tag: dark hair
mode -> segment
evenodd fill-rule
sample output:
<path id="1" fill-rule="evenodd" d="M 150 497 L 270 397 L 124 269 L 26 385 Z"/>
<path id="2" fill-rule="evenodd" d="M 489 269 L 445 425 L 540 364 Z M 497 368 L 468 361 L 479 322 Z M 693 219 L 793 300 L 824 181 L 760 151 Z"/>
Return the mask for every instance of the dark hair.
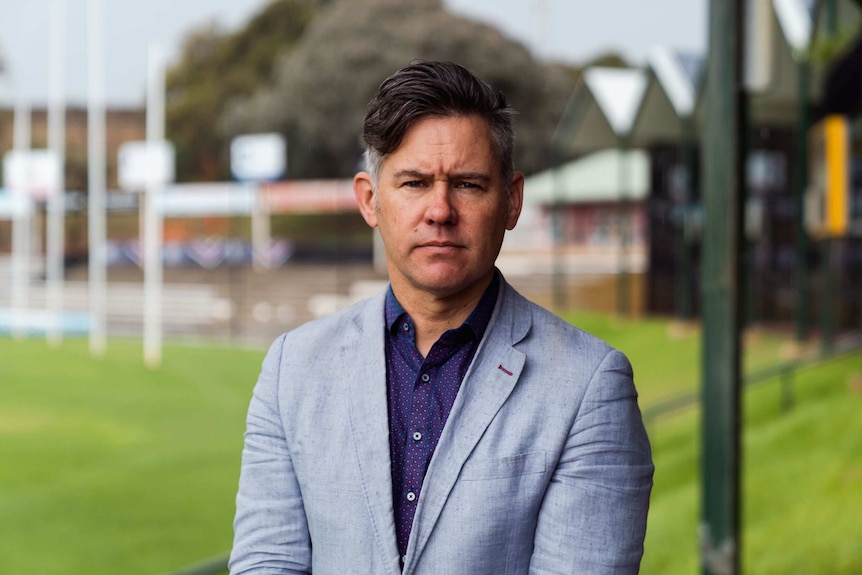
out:
<path id="1" fill-rule="evenodd" d="M 499 162 L 507 192 L 514 173 L 513 159 L 514 137 L 511 118 L 514 112 L 501 92 L 497 92 L 462 66 L 449 62 L 415 60 L 383 81 L 368 107 L 364 122 L 363 139 L 365 146 L 366 169 L 370 172 L 376 185 L 382 159 L 397 149 L 407 131 L 420 119 L 430 116 L 444 117 L 478 115 L 486 121 L 489 129 L 492 148 Z"/>

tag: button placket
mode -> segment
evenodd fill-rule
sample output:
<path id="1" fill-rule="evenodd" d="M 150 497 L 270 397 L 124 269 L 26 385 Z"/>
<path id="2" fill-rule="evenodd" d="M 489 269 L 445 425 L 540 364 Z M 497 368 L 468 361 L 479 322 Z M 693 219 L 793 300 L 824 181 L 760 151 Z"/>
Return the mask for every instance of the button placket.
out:
<path id="1" fill-rule="evenodd" d="M 430 399 L 430 386 L 420 384 L 414 389 L 411 413 L 407 422 L 407 429 L 413 432 L 408 431 L 408 443 L 405 447 L 405 464 L 404 490 L 403 495 L 406 508 L 412 508 L 416 506 L 419 492 L 414 486 L 421 485 L 423 478 L 424 462 L 427 456 L 427 446 L 421 441 L 422 435 L 419 430 L 424 428 L 427 424 L 427 404 Z M 431 380 L 427 373 L 422 373 L 420 368 L 419 382 Z M 418 433 L 419 440 L 416 439 Z"/>

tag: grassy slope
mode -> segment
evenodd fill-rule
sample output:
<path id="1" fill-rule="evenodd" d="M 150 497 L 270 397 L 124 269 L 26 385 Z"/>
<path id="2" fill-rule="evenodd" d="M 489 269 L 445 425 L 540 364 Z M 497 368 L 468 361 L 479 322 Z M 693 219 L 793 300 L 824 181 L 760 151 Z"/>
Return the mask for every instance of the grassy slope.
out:
<path id="1" fill-rule="evenodd" d="M 84 341 L 68 341 L 59 349 L 48 349 L 43 342 L 0 339 L 0 462 L 0 551 L 5 571 L 41 574 L 155 574 L 171 571 L 228 550 L 244 414 L 263 352 L 220 349 L 166 348 L 164 367 L 155 373 L 142 368 L 140 344 L 111 342 L 107 358 L 91 361 Z M 778 385 L 767 383 L 746 394 L 744 550 L 747 573 L 862 573 L 862 522 L 858 521 L 862 498 L 862 394 L 850 390 L 845 381 L 860 366 L 859 356 L 800 374 L 796 380 L 796 408 L 781 415 Z M 699 419 L 695 409 L 654 422 L 650 429 L 657 469 L 643 574 L 697 573 Z M 699 377 L 699 341 L 695 331 L 676 332 L 660 319 L 634 322 L 580 313 L 572 320 L 627 352 L 632 359 L 643 406 L 696 387 Z M 746 364 L 763 365 L 778 359 L 779 339 L 760 336 L 748 348 Z"/>
<path id="2" fill-rule="evenodd" d="M 847 377 L 859 370 L 858 356 L 800 373 L 795 380 L 797 406 L 781 414 L 779 388 L 773 382 L 753 389 L 746 393 L 743 472 L 743 557 L 746 574 L 854 574 L 862 572 L 862 523 L 859 519 L 862 497 L 862 394 L 848 389 Z M 697 528 L 699 513 L 699 413 L 692 411 L 673 418 L 658 421 L 650 430 L 657 468 L 643 569 L 642 573 L 667 575 L 697 573 Z"/>
<path id="3" fill-rule="evenodd" d="M 743 473 L 743 570 L 750 574 L 862 574 L 862 448 L 862 387 L 847 382 L 858 373 L 862 364 L 858 355 L 799 372 L 793 382 L 795 407 L 782 414 L 781 389 L 774 380 L 747 390 L 744 400 L 745 417 Z M 699 574 L 697 529 L 699 521 L 700 411 L 693 409 L 655 422 L 649 428 L 657 468 L 642 573 L 649 575 Z M 699 372 L 699 339 L 695 332 L 679 335 L 662 320 L 630 321 L 578 314 L 570 319 L 627 352 L 633 362 L 643 407 L 698 384 Z M 750 370 L 780 360 L 780 339 L 761 334 L 749 337 L 744 360 Z"/>

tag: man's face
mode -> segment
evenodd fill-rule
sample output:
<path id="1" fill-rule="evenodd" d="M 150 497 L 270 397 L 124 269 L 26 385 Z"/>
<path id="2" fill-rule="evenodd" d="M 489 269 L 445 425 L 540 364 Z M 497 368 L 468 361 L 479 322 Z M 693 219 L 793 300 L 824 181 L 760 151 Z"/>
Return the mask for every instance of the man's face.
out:
<path id="1" fill-rule="evenodd" d="M 399 148 L 384 158 L 381 166 L 377 193 L 372 194 L 369 174 L 361 173 L 356 176 L 354 186 L 363 215 L 370 225 L 379 227 L 386 249 L 388 269 L 393 288 L 406 296 L 426 294 L 439 298 L 446 298 L 484 288 L 490 280 L 505 231 L 514 227 L 520 212 L 523 189 L 523 177 L 519 172 L 514 175 L 508 198 L 498 162 L 492 150 L 487 123 L 479 116 L 429 117 L 420 120 L 407 131 Z"/>

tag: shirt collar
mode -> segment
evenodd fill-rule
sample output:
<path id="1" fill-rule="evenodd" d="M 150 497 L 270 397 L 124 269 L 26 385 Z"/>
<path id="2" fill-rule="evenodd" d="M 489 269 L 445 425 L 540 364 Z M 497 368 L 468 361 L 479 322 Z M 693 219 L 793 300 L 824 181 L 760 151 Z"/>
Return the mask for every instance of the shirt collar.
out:
<path id="1" fill-rule="evenodd" d="M 477 305 L 462 325 L 471 329 L 477 340 L 481 340 L 489 323 L 495 307 L 498 295 L 500 282 L 500 273 L 496 268 L 492 281 L 486 289 Z M 385 301 L 385 320 L 388 333 L 392 334 L 395 326 L 403 316 L 407 317 L 412 325 L 412 319 L 396 298 L 390 284 Z"/>

